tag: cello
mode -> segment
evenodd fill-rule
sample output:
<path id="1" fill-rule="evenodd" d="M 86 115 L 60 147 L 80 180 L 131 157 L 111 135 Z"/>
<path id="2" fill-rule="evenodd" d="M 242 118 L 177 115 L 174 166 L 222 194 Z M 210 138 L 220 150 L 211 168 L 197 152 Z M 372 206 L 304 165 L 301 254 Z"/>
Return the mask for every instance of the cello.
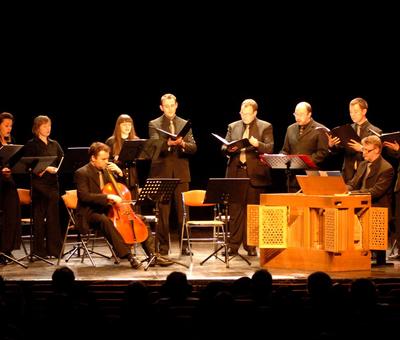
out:
<path id="1" fill-rule="evenodd" d="M 131 193 L 125 185 L 116 181 L 114 177 L 107 168 L 105 170 L 110 178 L 110 182 L 104 185 L 102 192 L 105 194 L 115 194 L 122 198 L 122 202 L 119 204 L 113 204 L 108 213 L 108 217 L 112 220 L 115 227 L 119 232 L 124 240 L 125 243 L 129 244 L 140 243 L 144 241 L 148 238 L 148 229 L 146 225 L 134 212 L 132 208 L 132 200 Z"/>

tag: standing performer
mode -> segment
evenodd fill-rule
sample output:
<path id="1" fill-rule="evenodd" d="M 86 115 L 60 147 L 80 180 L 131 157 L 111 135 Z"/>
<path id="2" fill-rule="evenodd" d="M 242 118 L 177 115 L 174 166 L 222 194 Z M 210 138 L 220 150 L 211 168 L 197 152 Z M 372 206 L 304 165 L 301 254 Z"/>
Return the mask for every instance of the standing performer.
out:
<path id="1" fill-rule="evenodd" d="M 138 178 L 136 166 L 132 161 L 128 164 L 124 164 L 119 160 L 119 156 L 124 142 L 126 140 L 139 139 L 135 131 L 133 120 L 129 115 L 125 114 L 121 114 L 117 119 L 114 130 L 113 135 L 108 138 L 105 143 L 110 147 L 110 158 L 123 169 L 127 168 L 127 173 L 125 173 L 128 188 L 129 188 L 132 194 L 132 199 L 135 200 L 137 199 L 138 191 Z"/>
<path id="2" fill-rule="evenodd" d="M 59 185 L 57 171 L 58 173 L 58 166 L 64 154 L 62 149 L 58 142 L 49 138 L 51 131 L 51 119 L 45 115 L 40 115 L 34 118 L 32 130 L 34 137 L 28 141 L 24 148 L 24 155 L 30 157 L 57 156 L 57 158 L 51 166 L 49 166 L 41 172 L 36 174 L 32 174 L 33 233 L 34 234 L 32 255 L 33 254 L 43 258 L 50 257 L 58 257 L 62 246 L 62 240 L 59 216 Z"/>
<path id="3" fill-rule="evenodd" d="M 272 153 L 274 144 L 272 123 L 256 118 L 258 110 L 258 104 L 252 99 L 247 99 L 242 102 L 240 112 L 241 120 L 236 121 L 228 125 L 228 130 L 225 139 L 229 142 L 244 138 L 248 138 L 251 145 L 243 149 L 238 149 L 237 146 L 232 147 L 222 146 L 222 150 L 228 157 L 228 162 L 226 172 L 226 178 L 250 178 L 250 183 L 247 192 L 243 193 L 246 197 L 244 204 L 232 203 L 230 209 L 230 228 L 229 255 L 237 254 L 239 248 L 242 243 L 249 256 L 257 256 L 256 248 L 247 244 L 247 204 L 259 204 L 260 194 L 264 192 L 267 186 L 271 184 L 271 180 L 269 168 L 262 164 L 258 156 L 264 153 Z"/>
<path id="4" fill-rule="evenodd" d="M 17 189 L 12 177 L 11 171 L 5 164 L 1 169 L 0 180 L 0 251 L 8 256 L 12 257 L 12 250 L 20 249 L 21 243 L 20 206 Z M 11 135 L 14 119 L 13 114 L 6 112 L 0 113 L 0 146 L 13 143 L 13 139 Z M 8 260 L 4 257 L 0 257 L 0 264 L 5 264 Z"/>
<path id="5" fill-rule="evenodd" d="M 159 178 L 179 178 L 180 182 L 175 189 L 173 200 L 172 200 L 177 212 L 178 235 L 181 235 L 181 231 L 183 220 L 183 212 L 182 193 L 189 190 L 190 175 L 189 162 L 189 156 L 194 154 L 197 150 L 197 146 L 191 128 L 185 137 L 180 137 L 174 140 L 159 132 L 156 128 L 168 131 L 174 134 L 179 132 L 183 127 L 187 121 L 177 116 L 176 112 L 178 105 L 176 98 L 173 94 L 164 94 L 161 98 L 160 109 L 164 114 L 156 119 L 149 122 L 149 135 L 151 139 L 160 139 L 164 141 L 161 151 L 157 159 L 152 161 L 150 173 L 150 177 Z M 159 244 L 159 249 L 162 256 L 168 254 L 169 248 L 168 236 L 170 231 L 169 220 L 171 206 L 171 202 L 164 204 L 160 204 L 160 220 L 158 224 L 157 233 Z M 182 255 L 189 255 L 187 248 L 182 248 Z"/>

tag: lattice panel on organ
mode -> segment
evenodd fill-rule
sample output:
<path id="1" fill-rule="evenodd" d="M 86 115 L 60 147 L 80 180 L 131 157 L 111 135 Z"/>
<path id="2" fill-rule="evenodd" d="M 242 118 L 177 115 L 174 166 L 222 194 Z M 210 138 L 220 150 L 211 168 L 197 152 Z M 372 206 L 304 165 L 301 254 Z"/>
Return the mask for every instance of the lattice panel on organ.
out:
<path id="1" fill-rule="evenodd" d="M 337 253 L 346 250 L 347 238 L 347 210 L 343 210 L 332 208 L 326 208 L 324 215 L 324 250 Z"/>
<path id="2" fill-rule="evenodd" d="M 247 205 L 247 241 L 248 245 L 253 246 L 259 246 L 259 205 Z"/>
<path id="3" fill-rule="evenodd" d="M 388 208 L 382 208 L 374 207 L 370 209 L 370 227 L 369 248 L 372 250 L 387 250 L 388 230 Z"/>
<path id="4" fill-rule="evenodd" d="M 287 248 L 287 239 L 288 217 L 288 208 L 285 206 L 260 206 L 259 209 L 259 248 Z"/>

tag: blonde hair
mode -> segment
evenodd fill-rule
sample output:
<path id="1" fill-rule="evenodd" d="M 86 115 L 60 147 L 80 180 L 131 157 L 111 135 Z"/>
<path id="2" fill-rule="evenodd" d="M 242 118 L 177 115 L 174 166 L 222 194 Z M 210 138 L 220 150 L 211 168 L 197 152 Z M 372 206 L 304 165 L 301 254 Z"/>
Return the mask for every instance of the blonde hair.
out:
<path id="1" fill-rule="evenodd" d="M 244 108 L 250 106 L 253 108 L 253 111 L 257 111 L 258 109 L 258 105 L 256 101 L 252 99 L 246 99 L 242 102 L 241 107 L 242 108 Z"/>

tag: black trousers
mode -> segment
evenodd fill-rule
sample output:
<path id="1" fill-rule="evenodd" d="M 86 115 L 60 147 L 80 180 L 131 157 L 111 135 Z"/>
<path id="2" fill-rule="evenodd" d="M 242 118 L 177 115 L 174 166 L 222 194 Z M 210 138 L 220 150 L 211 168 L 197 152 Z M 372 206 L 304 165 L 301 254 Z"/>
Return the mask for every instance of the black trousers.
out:
<path id="1" fill-rule="evenodd" d="M 260 194 L 265 192 L 265 187 L 255 187 L 250 184 L 248 188 L 247 192 L 243 193 L 245 197 L 243 204 L 233 203 L 229 204 L 229 213 L 230 217 L 229 224 L 229 229 L 230 235 L 229 246 L 233 249 L 238 249 L 242 243 L 245 250 L 249 250 L 250 247 L 247 244 L 247 204 L 259 204 L 260 200 Z M 236 178 L 248 178 L 247 168 L 238 168 L 236 172 Z"/>

